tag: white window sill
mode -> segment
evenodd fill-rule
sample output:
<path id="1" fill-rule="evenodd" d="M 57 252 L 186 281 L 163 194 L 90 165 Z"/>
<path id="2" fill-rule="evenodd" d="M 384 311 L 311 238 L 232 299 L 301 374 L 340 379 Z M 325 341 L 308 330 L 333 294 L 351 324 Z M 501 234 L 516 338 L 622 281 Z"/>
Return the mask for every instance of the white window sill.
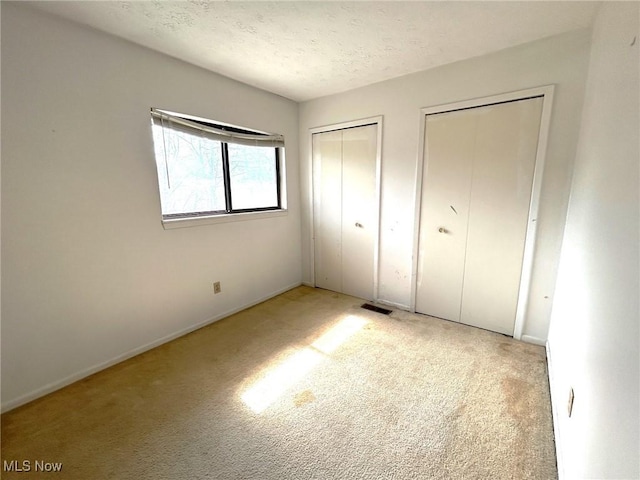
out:
<path id="1" fill-rule="evenodd" d="M 231 214 L 217 215 L 190 218 L 186 218 L 162 220 L 162 225 L 165 230 L 172 229 L 193 227 L 203 225 L 207 225 L 225 223 L 240 221 L 253 220 L 276 217 L 286 216 L 289 212 L 285 209 L 273 210 L 254 212 L 235 213 Z"/>

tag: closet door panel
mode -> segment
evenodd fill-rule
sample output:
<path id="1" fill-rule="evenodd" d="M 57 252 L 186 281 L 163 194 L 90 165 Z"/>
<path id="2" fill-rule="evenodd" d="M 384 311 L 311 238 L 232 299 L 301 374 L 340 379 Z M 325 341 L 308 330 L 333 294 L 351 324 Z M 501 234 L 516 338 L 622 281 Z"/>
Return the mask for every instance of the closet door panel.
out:
<path id="1" fill-rule="evenodd" d="M 338 292 L 342 292 L 342 131 L 337 131 L 313 134 L 312 141 L 315 184 L 314 188 L 315 248 L 315 284 L 319 287 Z"/>
<path id="2" fill-rule="evenodd" d="M 474 109 L 477 114 L 477 131 L 474 154 L 464 280 L 461 307 L 461 322 L 509 335 L 513 334 L 534 170 L 542 105 L 542 97 Z"/>
<path id="3" fill-rule="evenodd" d="M 459 321 L 466 245 L 469 199 L 476 125 L 475 114 L 470 110 L 427 115 L 425 127 L 425 144 L 419 239 L 419 254 L 416 299 L 416 311 L 454 321 Z"/>
<path id="4" fill-rule="evenodd" d="M 375 217 L 376 165 L 377 141 L 377 124 L 360 127 L 344 129 L 342 135 L 342 263 L 343 293 L 370 300 L 373 296 L 374 256 L 374 245 L 378 219 Z"/>

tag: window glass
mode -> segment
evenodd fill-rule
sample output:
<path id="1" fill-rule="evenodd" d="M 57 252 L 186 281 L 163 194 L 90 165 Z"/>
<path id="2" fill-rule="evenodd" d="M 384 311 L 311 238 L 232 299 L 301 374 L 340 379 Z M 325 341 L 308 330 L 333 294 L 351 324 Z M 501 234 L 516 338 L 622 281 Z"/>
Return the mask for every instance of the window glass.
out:
<path id="1" fill-rule="evenodd" d="M 246 146 L 235 144 L 229 144 L 228 149 L 232 203 L 234 210 L 274 207 L 278 206 L 277 176 L 276 165 L 276 148 Z"/>
<path id="2" fill-rule="evenodd" d="M 182 214 L 189 214 L 201 212 L 225 211 L 225 202 L 224 179 L 222 165 L 221 142 L 212 140 L 170 129 L 164 129 L 157 125 L 153 127 L 156 158 L 162 160 L 157 163 L 163 215 Z"/>

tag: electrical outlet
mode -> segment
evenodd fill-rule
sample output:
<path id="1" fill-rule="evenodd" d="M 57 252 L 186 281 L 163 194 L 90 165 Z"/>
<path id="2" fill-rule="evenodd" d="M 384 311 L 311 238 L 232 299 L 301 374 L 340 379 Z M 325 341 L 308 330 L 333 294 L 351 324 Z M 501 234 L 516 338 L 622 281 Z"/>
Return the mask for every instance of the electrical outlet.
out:
<path id="1" fill-rule="evenodd" d="M 221 292 L 221 283 L 218 281 L 217 281 L 213 283 L 214 294 L 217 294 Z"/>
<path id="2" fill-rule="evenodd" d="M 571 417 L 574 400 L 574 391 L 572 387 L 570 390 L 567 408 L 568 408 L 568 416 Z"/>

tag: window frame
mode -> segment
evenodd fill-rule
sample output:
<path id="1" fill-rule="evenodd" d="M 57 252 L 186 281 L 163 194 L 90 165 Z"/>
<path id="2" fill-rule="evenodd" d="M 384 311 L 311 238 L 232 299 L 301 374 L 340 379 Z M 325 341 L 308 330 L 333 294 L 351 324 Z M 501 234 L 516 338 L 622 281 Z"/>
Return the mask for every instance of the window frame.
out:
<path id="1" fill-rule="evenodd" d="M 229 143 L 238 143 L 219 140 L 211 140 L 220 142 L 221 148 L 221 161 L 223 173 L 223 182 L 225 205 L 224 210 L 210 210 L 194 212 L 163 214 L 162 209 L 162 194 L 159 190 L 163 228 L 176 228 L 184 226 L 194 226 L 198 224 L 210 224 L 246 220 L 254 218 L 266 218 L 286 215 L 287 211 L 286 205 L 285 172 L 283 159 L 284 155 L 284 146 L 266 146 L 256 145 L 258 148 L 274 148 L 275 175 L 277 204 L 273 206 L 236 209 L 233 208 L 233 195 L 232 191 L 229 152 Z M 158 125 L 162 128 L 172 129 L 171 127 L 156 123 L 155 114 L 165 115 L 205 127 L 216 129 L 230 134 L 253 135 L 271 137 L 272 134 L 221 123 L 214 123 L 213 121 L 189 115 L 171 112 L 152 108 L 152 127 Z M 156 155 L 154 140 L 154 157 L 156 164 L 159 160 Z M 198 132 L 198 127 L 193 127 L 193 134 Z"/>

